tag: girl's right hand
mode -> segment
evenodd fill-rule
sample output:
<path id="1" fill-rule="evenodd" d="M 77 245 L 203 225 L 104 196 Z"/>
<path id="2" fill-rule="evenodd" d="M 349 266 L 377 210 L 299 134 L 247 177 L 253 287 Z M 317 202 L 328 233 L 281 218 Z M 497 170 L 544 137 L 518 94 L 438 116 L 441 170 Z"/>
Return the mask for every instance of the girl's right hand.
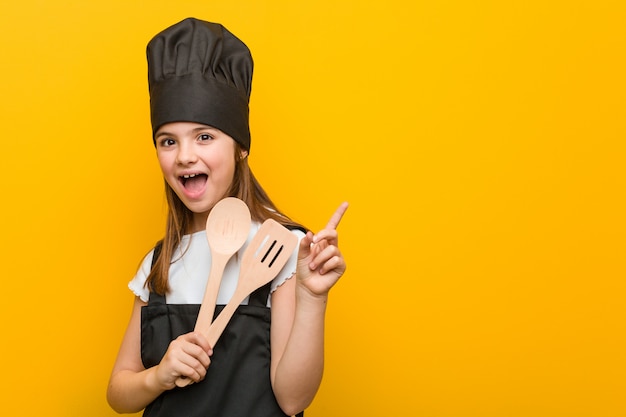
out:
<path id="1" fill-rule="evenodd" d="M 210 357 L 213 353 L 212 349 L 205 337 L 199 333 L 195 332 L 191 332 L 180 336 L 171 342 L 164 356 L 156 369 L 156 376 L 158 383 L 168 390 L 175 387 L 175 381 L 181 377 L 186 377 L 197 383 L 204 379 L 208 368 L 210 364 Z"/>

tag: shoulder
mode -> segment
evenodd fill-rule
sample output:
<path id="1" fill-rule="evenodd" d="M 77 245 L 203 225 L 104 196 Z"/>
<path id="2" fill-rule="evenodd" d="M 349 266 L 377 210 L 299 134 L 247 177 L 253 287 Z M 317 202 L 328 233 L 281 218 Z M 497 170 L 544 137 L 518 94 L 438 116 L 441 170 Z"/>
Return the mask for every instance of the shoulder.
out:
<path id="1" fill-rule="evenodd" d="M 160 249 L 160 245 L 158 242 L 156 247 L 148 252 L 143 259 L 138 270 L 132 280 L 128 284 L 129 289 L 144 302 L 147 302 L 149 297 L 149 292 L 145 285 L 148 276 L 152 266 L 153 260 Z"/>

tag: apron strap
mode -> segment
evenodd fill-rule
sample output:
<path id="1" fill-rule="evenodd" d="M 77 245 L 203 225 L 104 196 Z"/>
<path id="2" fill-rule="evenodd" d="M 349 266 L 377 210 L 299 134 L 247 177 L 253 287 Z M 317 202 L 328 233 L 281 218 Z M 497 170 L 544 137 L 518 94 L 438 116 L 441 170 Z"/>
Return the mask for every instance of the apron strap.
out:
<path id="1" fill-rule="evenodd" d="M 271 287 L 271 282 L 254 291 L 252 294 L 250 294 L 248 305 L 252 305 L 262 307 L 266 307 Z"/>
<path id="2" fill-rule="evenodd" d="M 166 300 L 164 295 L 158 294 L 150 290 L 148 303 L 149 305 L 162 304 L 166 304 Z M 163 242 L 161 239 L 156 244 L 154 248 L 151 267 L 153 267 L 160 254 Z"/>

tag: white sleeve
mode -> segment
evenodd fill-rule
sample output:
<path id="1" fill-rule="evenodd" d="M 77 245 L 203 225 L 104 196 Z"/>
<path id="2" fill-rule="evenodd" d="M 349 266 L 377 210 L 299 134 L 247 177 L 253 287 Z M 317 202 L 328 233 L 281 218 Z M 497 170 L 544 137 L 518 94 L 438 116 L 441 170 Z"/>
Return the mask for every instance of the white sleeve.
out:
<path id="1" fill-rule="evenodd" d="M 298 254 L 299 242 L 305 235 L 300 229 L 295 229 L 290 231 L 298 237 L 298 244 L 288 260 L 285 265 L 278 274 L 276 278 L 272 282 L 270 291 L 270 295 L 272 293 L 287 280 L 296 274 L 296 270 Z"/>
<path id="2" fill-rule="evenodd" d="M 144 302 L 148 302 L 149 296 L 149 291 L 145 284 L 147 278 L 150 272 L 151 268 L 154 249 L 148 253 L 143 260 L 139 269 L 133 279 L 129 282 L 128 286 L 130 290 Z"/>

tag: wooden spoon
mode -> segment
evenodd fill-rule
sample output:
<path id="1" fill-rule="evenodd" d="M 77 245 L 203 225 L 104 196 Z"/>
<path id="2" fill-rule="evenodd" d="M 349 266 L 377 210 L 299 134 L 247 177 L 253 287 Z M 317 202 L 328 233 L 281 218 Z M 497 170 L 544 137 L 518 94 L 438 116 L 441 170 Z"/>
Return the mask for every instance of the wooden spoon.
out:
<path id="1" fill-rule="evenodd" d="M 211 268 L 203 299 L 195 326 L 195 330 L 206 334 L 212 321 L 223 272 L 228 261 L 243 245 L 248 238 L 251 222 L 251 217 L 248 207 L 242 200 L 232 197 L 228 197 L 219 201 L 212 209 L 208 217 L 206 226 L 207 238 L 211 252 Z M 176 381 L 176 386 L 183 387 L 189 384 L 192 380 L 182 377 Z"/>
<path id="2" fill-rule="evenodd" d="M 248 207 L 242 200 L 232 197 L 227 197 L 216 204 L 209 214 L 206 227 L 208 244 L 211 250 L 211 268 L 203 300 L 195 326 L 195 331 L 207 331 L 212 321 L 222 276 L 225 266 L 230 258 L 242 247 L 248 237 L 251 224 L 251 217 Z"/>
<path id="3" fill-rule="evenodd" d="M 274 220 L 268 219 L 262 225 L 245 251 L 242 258 L 240 274 L 236 289 L 231 299 L 211 325 L 206 333 L 203 333 L 212 347 L 214 347 L 236 309 L 244 299 L 254 291 L 272 280 L 284 266 L 298 244 L 298 238 L 289 230 Z"/>

